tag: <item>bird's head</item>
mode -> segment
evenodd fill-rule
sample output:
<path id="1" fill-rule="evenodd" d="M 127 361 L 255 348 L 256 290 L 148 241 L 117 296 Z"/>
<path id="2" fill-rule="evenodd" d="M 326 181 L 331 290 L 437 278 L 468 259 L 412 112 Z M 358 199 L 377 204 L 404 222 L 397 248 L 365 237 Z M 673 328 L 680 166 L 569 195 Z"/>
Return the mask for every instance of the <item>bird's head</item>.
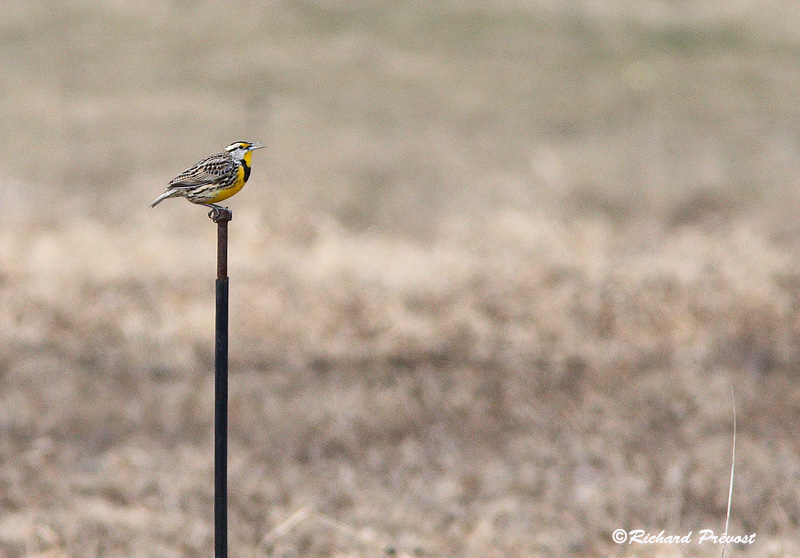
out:
<path id="1" fill-rule="evenodd" d="M 264 145 L 258 143 L 244 142 L 235 142 L 229 145 L 225 149 L 225 151 L 238 160 L 243 160 L 253 150 L 265 147 Z"/>

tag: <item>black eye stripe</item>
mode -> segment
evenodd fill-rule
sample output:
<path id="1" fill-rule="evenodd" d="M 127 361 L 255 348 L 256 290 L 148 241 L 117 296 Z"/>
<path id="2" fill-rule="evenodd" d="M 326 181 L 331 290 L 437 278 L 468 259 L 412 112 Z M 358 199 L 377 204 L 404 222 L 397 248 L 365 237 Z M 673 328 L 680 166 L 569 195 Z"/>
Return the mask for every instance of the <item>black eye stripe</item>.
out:
<path id="1" fill-rule="evenodd" d="M 226 151 L 231 152 L 237 149 L 245 149 L 249 148 L 252 144 L 248 142 L 237 142 L 233 144 L 232 144 L 226 148 Z"/>

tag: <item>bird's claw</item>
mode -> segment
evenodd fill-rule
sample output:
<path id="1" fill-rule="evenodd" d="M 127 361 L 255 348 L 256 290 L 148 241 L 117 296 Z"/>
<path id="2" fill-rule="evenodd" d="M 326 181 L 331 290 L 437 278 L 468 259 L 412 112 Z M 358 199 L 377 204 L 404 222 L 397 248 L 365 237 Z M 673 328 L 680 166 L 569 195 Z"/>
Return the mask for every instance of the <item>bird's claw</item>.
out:
<path id="1" fill-rule="evenodd" d="M 221 206 L 214 204 L 204 204 L 211 208 L 208 214 L 209 218 L 218 223 L 221 221 L 228 221 L 232 220 L 232 213 L 230 209 L 226 207 Z"/>

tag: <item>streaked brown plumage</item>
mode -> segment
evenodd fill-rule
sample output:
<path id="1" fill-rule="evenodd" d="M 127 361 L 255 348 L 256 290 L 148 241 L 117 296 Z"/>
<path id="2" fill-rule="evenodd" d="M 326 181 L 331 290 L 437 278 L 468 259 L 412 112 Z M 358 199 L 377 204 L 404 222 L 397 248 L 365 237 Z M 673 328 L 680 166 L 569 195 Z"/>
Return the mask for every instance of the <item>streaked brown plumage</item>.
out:
<path id="1" fill-rule="evenodd" d="M 151 203 L 149 207 L 153 207 L 165 199 L 173 197 L 186 197 L 190 202 L 214 208 L 221 208 L 214 204 L 228 198 L 240 191 L 249 178 L 251 167 L 251 152 L 264 146 L 258 143 L 244 142 L 233 142 L 222 152 L 203 159 L 171 180 L 165 192 Z"/>

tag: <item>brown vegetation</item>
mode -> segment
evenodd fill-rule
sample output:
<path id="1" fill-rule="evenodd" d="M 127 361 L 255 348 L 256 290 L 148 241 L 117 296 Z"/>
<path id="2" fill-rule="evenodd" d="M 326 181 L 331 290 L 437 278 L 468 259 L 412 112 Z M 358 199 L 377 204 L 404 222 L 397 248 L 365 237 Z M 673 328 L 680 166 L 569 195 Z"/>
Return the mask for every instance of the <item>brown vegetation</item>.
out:
<path id="1" fill-rule="evenodd" d="M 231 203 L 230 556 L 643 556 L 719 556 L 720 547 L 692 545 L 616 546 L 610 536 L 617 527 L 675 534 L 724 529 L 730 466 L 733 385 L 738 411 L 737 459 L 730 532 L 757 535 L 755 544 L 732 547 L 732 556 L 797 556 L 800 515 L 800 387 L 800 275 L 797 212 L 800 11 L 792 3 L 632 2 L 426 2 L 150 3 L 74 1 L 62 5 L 17 3 L 0 24 L 0 56 L 10 76 L 0 100 L 4 206 L 0 229 L 0 556 L 210 556 L 212 548 L 213 283 L 215 230 L 202 209 L 178 200 L 146 208 L 172 176 L 202 156 L 240 139 L 269 143 L 254 155 L 252 181 Z"/>

